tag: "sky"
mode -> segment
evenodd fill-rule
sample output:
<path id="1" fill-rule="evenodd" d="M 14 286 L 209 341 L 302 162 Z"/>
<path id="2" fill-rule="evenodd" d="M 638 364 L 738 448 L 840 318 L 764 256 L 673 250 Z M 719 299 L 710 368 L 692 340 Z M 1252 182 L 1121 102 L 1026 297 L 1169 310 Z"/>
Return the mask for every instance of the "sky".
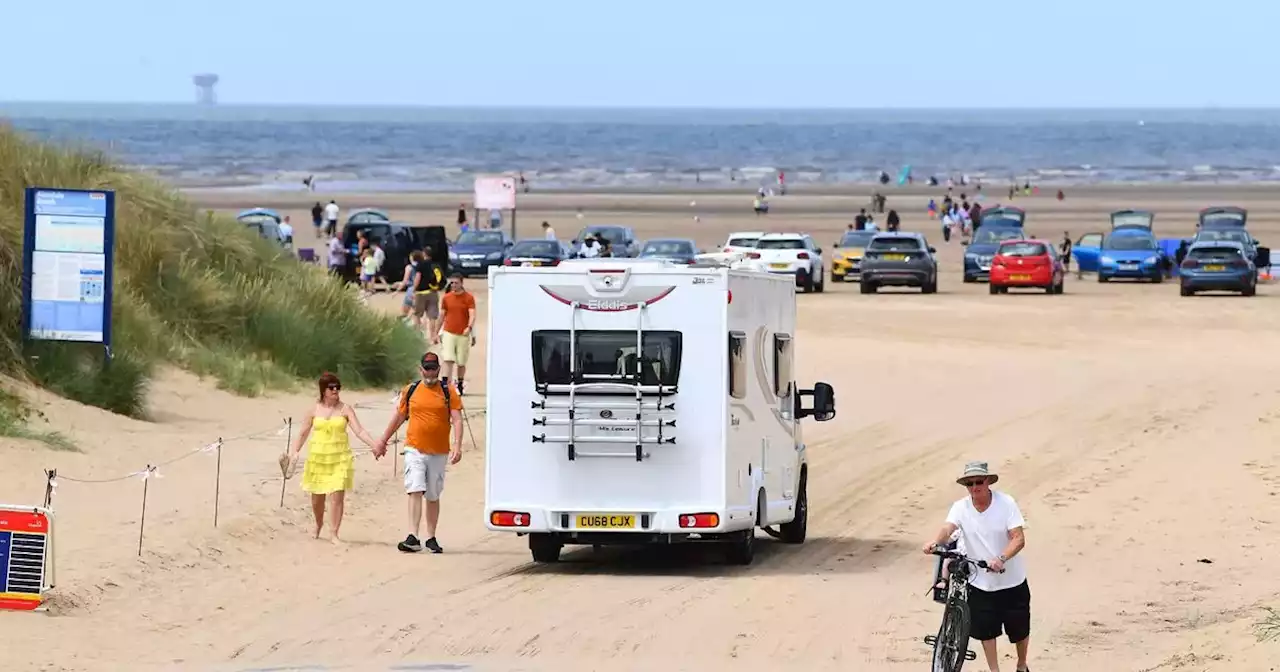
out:
<path id="1" fill-rule="evenodd" d="M 994 107 L 1280 107 L 1280 87 L 1275 87 L 1274 31 L 1280 23 L 1280 2 L 1265 0 L 1166 1 L 1142 0 L 1075 0 L 1070 3 L 999 0 L 774 0 L 649 0 L 645 2 L 472 0 L 461 2 L 434 0 L 60 0 L 56 3 L 5 2 L 5 37 L 0 42 L 0 101 L 194 102 L 193 73 L 219 73 L 219 102 L 250 104 L 357 104 L 435 106 L 513 106 L 797 108 Z"/>

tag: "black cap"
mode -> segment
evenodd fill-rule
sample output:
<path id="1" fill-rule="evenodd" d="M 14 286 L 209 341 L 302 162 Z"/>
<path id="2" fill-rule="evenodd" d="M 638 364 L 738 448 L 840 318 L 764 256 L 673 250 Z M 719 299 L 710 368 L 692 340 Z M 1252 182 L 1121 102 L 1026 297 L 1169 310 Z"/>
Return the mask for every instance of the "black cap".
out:
<path id="1" fill-rule="evenodd" d="M 427 352 L 422 357 L 420 362 L 421 368 L 438 368 L 441 363 L 437 354 L 433 352 Z"/>

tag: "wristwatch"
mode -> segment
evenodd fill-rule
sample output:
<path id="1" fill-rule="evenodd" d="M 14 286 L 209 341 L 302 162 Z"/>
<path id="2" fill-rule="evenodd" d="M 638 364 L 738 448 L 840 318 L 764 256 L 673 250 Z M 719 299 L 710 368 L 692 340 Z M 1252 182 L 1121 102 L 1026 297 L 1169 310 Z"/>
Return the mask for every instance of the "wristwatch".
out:
<path id="1" fill-rule="evenodd" d="M 1008 559 L 1002 554 L 1001 554 L 997 556 L 1000 561 L 1003 562 L 1007 562 Z"/>

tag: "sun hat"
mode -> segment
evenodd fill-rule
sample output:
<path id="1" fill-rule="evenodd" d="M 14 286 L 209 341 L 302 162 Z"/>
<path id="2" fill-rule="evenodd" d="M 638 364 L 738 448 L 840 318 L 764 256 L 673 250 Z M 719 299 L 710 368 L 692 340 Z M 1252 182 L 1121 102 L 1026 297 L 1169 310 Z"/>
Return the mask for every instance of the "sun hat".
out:
<path id="1" fill-rule="evenodd" d="M 956 481 L 959 484 L 963 484 L 964 479 L 975 477 L 986 477 L 988 480 L 988 484 L 995 484 L 999 479 L 998 473 L 990 472 L 988 462 L 984 461 L 972 461 L 967 463 L 964 468 L 963 473 Z"/>

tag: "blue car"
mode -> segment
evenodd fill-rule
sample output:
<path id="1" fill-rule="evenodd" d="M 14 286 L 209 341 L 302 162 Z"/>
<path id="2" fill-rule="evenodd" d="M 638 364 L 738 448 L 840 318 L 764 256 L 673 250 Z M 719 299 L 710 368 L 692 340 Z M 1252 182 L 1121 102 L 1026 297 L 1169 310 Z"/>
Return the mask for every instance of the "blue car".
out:
<path id="1" fill-rule="evenodd" d="M 490 266 L 501 266 L 507 251 L 514 245 L 514 241 L 507 233 L 497 230 L 470 230 L 460 234 L 456 240 L 449 247 L 449 267 L 467 276 L 477 275 L 486 276 Z"/>
<path id="2" fill-rule="evenodd" d="M 1202 291 L 1227 291 L 1238 292 L 1245 296 L 1255 296 L 1257 287 L 1257 273 L 1255 265 L 1247 256 L 1246 248 L 1240 243 L 1233 241 L 1204 241 L 1191 244 L 1180 269 L 1181 296 L 1191 296 Z"/>
<path id="3" fill-rule="evenodd" d="M 1113 213 L 1113 228 L 1111 234 L 1105 237 L 1099 249 L 1097 272 L 1098 282 L 1103 283 L 1116 278 L 1145 279 L 1158 283 L 1163 281 L 1168 265 L 1168 261 L 1151 229 L 1152 216 L 1144 223 L 1117 223 L 1117 213 Z"/>

